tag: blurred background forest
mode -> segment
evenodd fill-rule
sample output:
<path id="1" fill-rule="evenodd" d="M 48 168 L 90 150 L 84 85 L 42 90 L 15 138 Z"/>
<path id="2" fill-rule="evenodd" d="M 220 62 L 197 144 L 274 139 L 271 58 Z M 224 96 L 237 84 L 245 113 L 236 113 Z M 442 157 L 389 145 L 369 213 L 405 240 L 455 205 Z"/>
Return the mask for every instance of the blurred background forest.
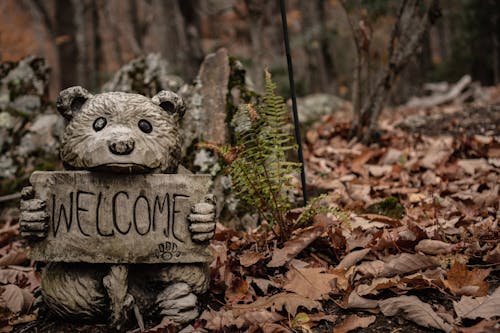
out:
<path id="1" fill-rule="evenodd" d="M 179 75 L 187 82 L 193 80 L 205 55 L 222 47 L 227 48 L 230 55 L 241 60 L 257 89 L 262 88 L 263 69 L 268 68 L 276 80 L 283 95 L 288 96 L 288 84 L 278 1 L 252 0 L 108 0 L 2 0 L 0 4 L 0 62 L 17 61 L 30 53 L 45 57 L 51 69 L 50 98 L 54 99 L 59 90 L 77 84 L 96 91 L 122 66 L 133 58 L 153 52 L 159 53 L 168 61 L 170 72 Z M 354 22 L 361 22 L 370 37 L 368 71 L 374 71 L 388 61 L 387 48 L 400 1 L 394 0 L 351 0 L 344 9 L 338 0 L 298 1 L 288 0 L 287 11 L 298 95 L 325 92 L 346 98 L 350 96 L 350 84 L 356 63 L 356 50 L 345 9 Z M 423 83 L 433 81 L 454 82 L 467 73 L 483 85 L 492 85 L 500 82 L 499 60 L 500 56 L 500 2 L 495 0 L 441 0 L 442 15 L 425 36 L 422 46 L 400 76 L 392 92 L 390 102 L 398 104 L 419 93 Z"/>

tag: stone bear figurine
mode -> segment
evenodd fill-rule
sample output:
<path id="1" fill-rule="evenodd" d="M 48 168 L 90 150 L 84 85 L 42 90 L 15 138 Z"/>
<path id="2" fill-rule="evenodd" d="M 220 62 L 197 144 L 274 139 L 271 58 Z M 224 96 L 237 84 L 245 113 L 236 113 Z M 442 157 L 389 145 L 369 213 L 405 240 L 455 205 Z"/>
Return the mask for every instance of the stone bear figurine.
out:
<path id="1" fill-rule="evenodd" d="M 61 144 L 61 157 L 66 169 L 98 171 L 120 173 L 172 173 L 183 172 L 179 164 L 181 156 L 181 138 L 178 124 L 185 112 L 185 105 L 181 97 L 171 91 L 162 91 L 151 99 L 137 94 L 114 92 L 93 95 L 81 87 L 71 87 L 61 92 L 57 100 L 57 109 L 68 121 Z M 42 272 L 42 297 L 50 310 L 62 317 L 95 321 L 107 321 L 117 327 L 123 327 L 132 310 L 145 314 L 167 317 L 180 325 L 198 317 L 197 295 L 206 292 L 209 282 L 209 269 L 206 263 L 180 264 L 132 264 L 122 265 L 49 262 Z M 22 235 L 32 241 L 36 241 L 47 236 L 48 218 L 46 202 L 36 198 L 32 187 L 25 187 L 22 194 L 20 225 Z M 188 219 L 192 239 L 197 242 L 208 242 L 215 233 L 215 198 L 209 194 L 204 201 L 193 206 Z"/>

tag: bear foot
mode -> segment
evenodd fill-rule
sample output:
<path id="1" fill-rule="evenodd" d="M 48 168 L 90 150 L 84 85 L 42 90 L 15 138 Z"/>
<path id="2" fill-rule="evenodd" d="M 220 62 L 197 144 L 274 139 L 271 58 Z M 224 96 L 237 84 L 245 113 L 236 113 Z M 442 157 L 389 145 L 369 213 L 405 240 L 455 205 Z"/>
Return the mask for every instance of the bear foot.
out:
<path id="1" fill-rule="evenodd" d="M 187 283 L 176 283 L 169 286 L 158 295 L 157 299 L 157 303 L 161 315 L 171 320 L 177 324 L 183 324 L 191 321 L 197 318 L 199 314 L 199 312 L 196 306 L 197 298 L 191 291 L 191 289 Z"/>

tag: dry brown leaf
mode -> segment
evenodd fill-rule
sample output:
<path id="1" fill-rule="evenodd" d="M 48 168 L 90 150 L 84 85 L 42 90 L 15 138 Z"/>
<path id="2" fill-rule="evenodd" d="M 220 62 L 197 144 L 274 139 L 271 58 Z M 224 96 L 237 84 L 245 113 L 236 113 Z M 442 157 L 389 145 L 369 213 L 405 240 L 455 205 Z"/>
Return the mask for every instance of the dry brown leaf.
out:
<path id="1" fill-rule="evenodd" d="M 350 315 L 339 324 L 334 327 L 333 333 L 346 333 L 358 328 L 366 328 L 370 325 L 376 320 L 376 316 L 361 317 L 354 314 Z"/>
<path id="2" fill-rule="evenodd" d="M 226 290 L 225 295 L 225 296 L 227 303 L 233 303 L 237 302 L 246 298 L 251 298 L 251 297 L 248 292 L 249 292 L 249 285 L 247 281 L 240 277 L 234 277 L 231 282 L 231 287 Z"/>
<path id="3" fill-rule="evenodd" d="M 331 281 L 337 277 L 332 274 L 324 273 L 325 269 L 323 268 L 296 268 L 291 266 L 287 276 L 288 282 L 284 285 L 284 289 L 314 300 L 319 300 L 323 298 L 323 295 L 327 295 L 332 289 Z"/>
<path id="4" fill-rule="evenodd" d="M 269 286 L 277 287 L 281 286 L 279 284 L 273 281 L 266 279 L 251 277 L 247 277 L 248 284 L 249 283 L 254 283 L 265 295 L 266 293 L 267 295 Z"/>
<path id="5" fill-rule="evenodd" d="M 464 295 L 471 296 L 486 296 L 488 289 L 488 283 L 484 279 L 489 275 L 490 271 L 489 269 L 482 269 L 476 268 L 471 271 L 468 270 L 465 264 L 456 261 L 447 274 L 447 279 L 443 281 L 444 285 L 455 295 L 460 296 Z"/>
<path id="6" fill-rule="evenodd" d="M 492 250 L 487 253 L 487 254 L 483 256 L 483 260 L 488 263 L 500 263 L 500 243 L 498 243 L 496 247 Z"/>
<path id="7" fill-rule="evenodd" d="M 30 313 L 32 314 L 27 314 L 19 316 L 15 316 L 9 319 L 9 325 L 13 326 L 23 324 L 34 321 L 38 318 L 38 315 L 35 313 Z"/>
<path id="8" fill-rule="evenodd" d="M 453 302 L 455 312 L 459 318 L 464 319 L 474 319 L 478 318 L 489 319 L 493 317 L 500 317 L 500 286 L 492 294 L 487 296 L 474 298 L 467 296 L 463 296 L 459 302 Z"/>
<path id="9" fill-rule="evenodd" d="M 337 319 L 337 315 L 330 314 L 326 314 L 322 312 L 317 313 L 309 314 L 307 315 L 310 321 L 314 322 L 318 322 L 322 320 L 324 320 L 330 322 L 335 322 Z"/>
<path id="10" fill-rule="evenodd" d="M 243 313 L 237 318 L 236 323 L 239 328 L 250 325 L 260 325 L 268 323 L 272 323 L 280 321 L 286 318 L 277 313 L 263 309 L 262 310 L 252 311 L 247 311 Z"/>
<path id="11" fill-rule="evenodd" d="M 341 291 L 343 291 L 347 290 L 350 286 L 350 282 L 347 276 L 350 272 L 354 270 L 354 267 L 351 267 L 351 269 L 347 271 L 343 268 L 334 268 L 329 270 L 328 272 L 334 276 L 334 280 L 331 282 L 332 286 L 333 287 Z"/>
<path id="12" fill-rule="evenodd" d="M 12 221 L 8 221 L 10 222 L 4 224 L 0 229 L 0 246 L 2 246 L 11 240 L 11 239 L 19 234 L 19 224 L 11 225 Z"/>
<path id="13" fill-rule="evenodd" d="M 443 138 L 433 140 L 429 149 L 424 157 L 420 162 L 420 165 L 428 169 L 434 169 L 440 164 L 447 160 L 452 155 L 453 151 L 451 147 L 453 140 L 453 138 L 447 137 L 441 137 Z"/>
<path id="14" fill-rule="evenodd" d="M 13 313 L 24 313 L 28 311 L 33 303 L 35 299 L 31 293 L 12 284 L 0 287 L 0 307 L 7 308 Z"/>
<path id="15" fill-rule="evenodd" d="M 346 308 L 368 309 L 373 309 L 377 307 L 378 306 L 378 302 L 379 301 L 366 298 L 364 298 L 359 295 L 354 291 L 352 292 L 351 292 L 345 305 Z"/>
<path id="16" fill-rule="evenodd" d="M 358 266 L 356 271 L 365 276 L 367 275 L 375 277 L 386 277 L 398 274 L 402 274 L 411 273 L 420 270 L 439 266 L 439 262 L 435 258 L 421 254 L 414 254 L 402 253 L 402 254 L 391 256 L 382 261 L 378 260 L 369 262 L 364 262 L 359 265 Z"/>
<path id="17" fill-rule="evenodd" d="M 456 247 L 452 244 L 446 243 L 438 240 L 425 239 L 421 241 L 415 246 L 415 250 L 427 254 L 435 254 L 433 255 L 451 253 L 455 248 Z"/>
<path id="18" fill-rule="evenodd" d="M 423 302 L 415 296 L 410 296 L 402 295 L 404 296 L 394 297 L 379 301 L 379 306 L 384 315 L 389 316 L 393 316 L 402 311 L 404 317 L 422 326 L 427 327 L 436 328 L 448 332 L 452 331 L 452 326 L 444 321 L 432 308 L 429 304 Z"/>
<path id="19" fill-rule="evenodd" d="M 245 267 L 248 267 L 253 265 L 263 258 L 264 256 L 261 252 L 247 251 L 240 256 L 239 261 L 240 259 L 240 264 Z"/>
<path id="20" fill-rule="evenodd" d="M 264 309 L 271 308 L 272 311 L 276 310 L 280 310 L 284 308 L 289 313 L 293 316 L 295 316 L 298 307 L 302 306 L 310 310 L 315 309 L 321 310 L 322 308 L 320 303 L 318 302 L 294 293 L 281 293 L 268 297 L 264 297 L 258 298 L 254 303 L 239 305 L 241 304 L 233 305 L 232 309 L 234 313 L 237 314 L 247 311 L 258 310 Z"/>
<path id="21" fill-rule="evenodd" d="M 291 333 L 293 332 L 289 329 L 281 325 L 272 323 L 266 323 L 263 325 L 259 327 L 261 328 L 263 333 Z"/>
<path id="22" fill-rule="evenodd" d="M 160 323 L 140 333 L 158 333 L 169 332 L 173 329 L 175 329 L 175 325 L 174 322 L 166 317 L 163 317 Z"/>
<path id="23" fill-rule="evenodd" d="M 0 267 L 2 267 L 12 265 L 19 265 L 23 263 L 28 260 L 26 253 L 26 250 L 22 248 L 18 248 L 16 249 L 12 249 L 9 253 L 4 256 L 0 258 Z"/>
<path id="24" fill-rule="evenodd" d="M 358 273 L 364 276 L 371 276 L 376 277 L 381 276 L 384 269 L 386 265 L 386 263 L 380 260 L 374 260 L 370 261 L 367 261 L 363 262 L 356 267 L 356 273 Z"/>
<path id="25" fill-rule="evenodd" d="M 370 174 L 375 177 L 381 177 L 389 174 L 392 170 L 392 166 L 388 165 L 366 165 Z"/>
<path id="26" fill-rule="evenodd" d="M 362 166 L 366 163 L 372 158 L 380 154 L 380 151 L 367 148 L 362 151 L 360 155 L 356 156 L 352 161 L 351 164 L 351 170 L 355 172 L 359 172 Z"/>
<path id="27" fill-rule="evenodd" d="M 392 287 L 396 285 L 400 282 L 400 276 L 396 276 L 391 278 L 386 278 L 382 277 L 373 279 L 370 284 L 361 284 L 357 286 L 356 290 L 357 294 L 361 296 L 368 295 L 377 295 L 379 290 L 386 289 Z"/>
<path id="28" fill-rule="evenodd" d="M 231 310 L 226 310 L 222 309 L 218 311 L 215 311 L 210 309 L 204 311 L 199 318 L 206 321 L 205 327 L 206 329 L 219 331 L 226 327 L 233 325 L 235 321 L 235 316 Z"/>
<path id="29" fill-rule="evenodd" d="M 21 271 L 13 269 L 0 269 L 0 284 L 9 284 L 24 285 L 28 280 L 28 276 L 26 272 Z"/>
<path id="30" fill-rule="evenodd" d="M 324 230 L 324 225 L 316 225 L 309 228 L 303 230 L 295 237 L 289 241 L 285 242 L 283 248 L 279 249 L 278 248 L 273 251 L 273 255 L 271 261 L 266 265 L 269 267 L 278 267 L 282 266 L 292 259 L 322 234 Z"/>
<path id="31" fill-rule="evenodd" d="M 500 328 L 500 324 L 495 320 L 483 320 L 481 321 L 475 325 L 468 327 L 455 327 L 455 330 L 460 333 L 498 333 L 498 329 Z"/>

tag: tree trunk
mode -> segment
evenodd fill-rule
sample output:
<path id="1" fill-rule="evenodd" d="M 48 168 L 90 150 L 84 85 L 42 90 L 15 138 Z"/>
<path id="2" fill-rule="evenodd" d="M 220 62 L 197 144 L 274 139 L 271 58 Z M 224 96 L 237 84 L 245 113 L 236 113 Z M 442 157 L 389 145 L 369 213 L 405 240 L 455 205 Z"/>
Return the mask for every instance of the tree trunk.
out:
<path id="1" fill-rule="evenodd" d="M 78 58 L 78 50 L 76 41 L 75 9 L 72 1 L 60 0 L 56 0 L 55 9 L 55 20 L 54 29 L 59 59 L 60 87 L 63 89 L 77 84 L 79 79 L 75 73 L 75 62 Z"/>

